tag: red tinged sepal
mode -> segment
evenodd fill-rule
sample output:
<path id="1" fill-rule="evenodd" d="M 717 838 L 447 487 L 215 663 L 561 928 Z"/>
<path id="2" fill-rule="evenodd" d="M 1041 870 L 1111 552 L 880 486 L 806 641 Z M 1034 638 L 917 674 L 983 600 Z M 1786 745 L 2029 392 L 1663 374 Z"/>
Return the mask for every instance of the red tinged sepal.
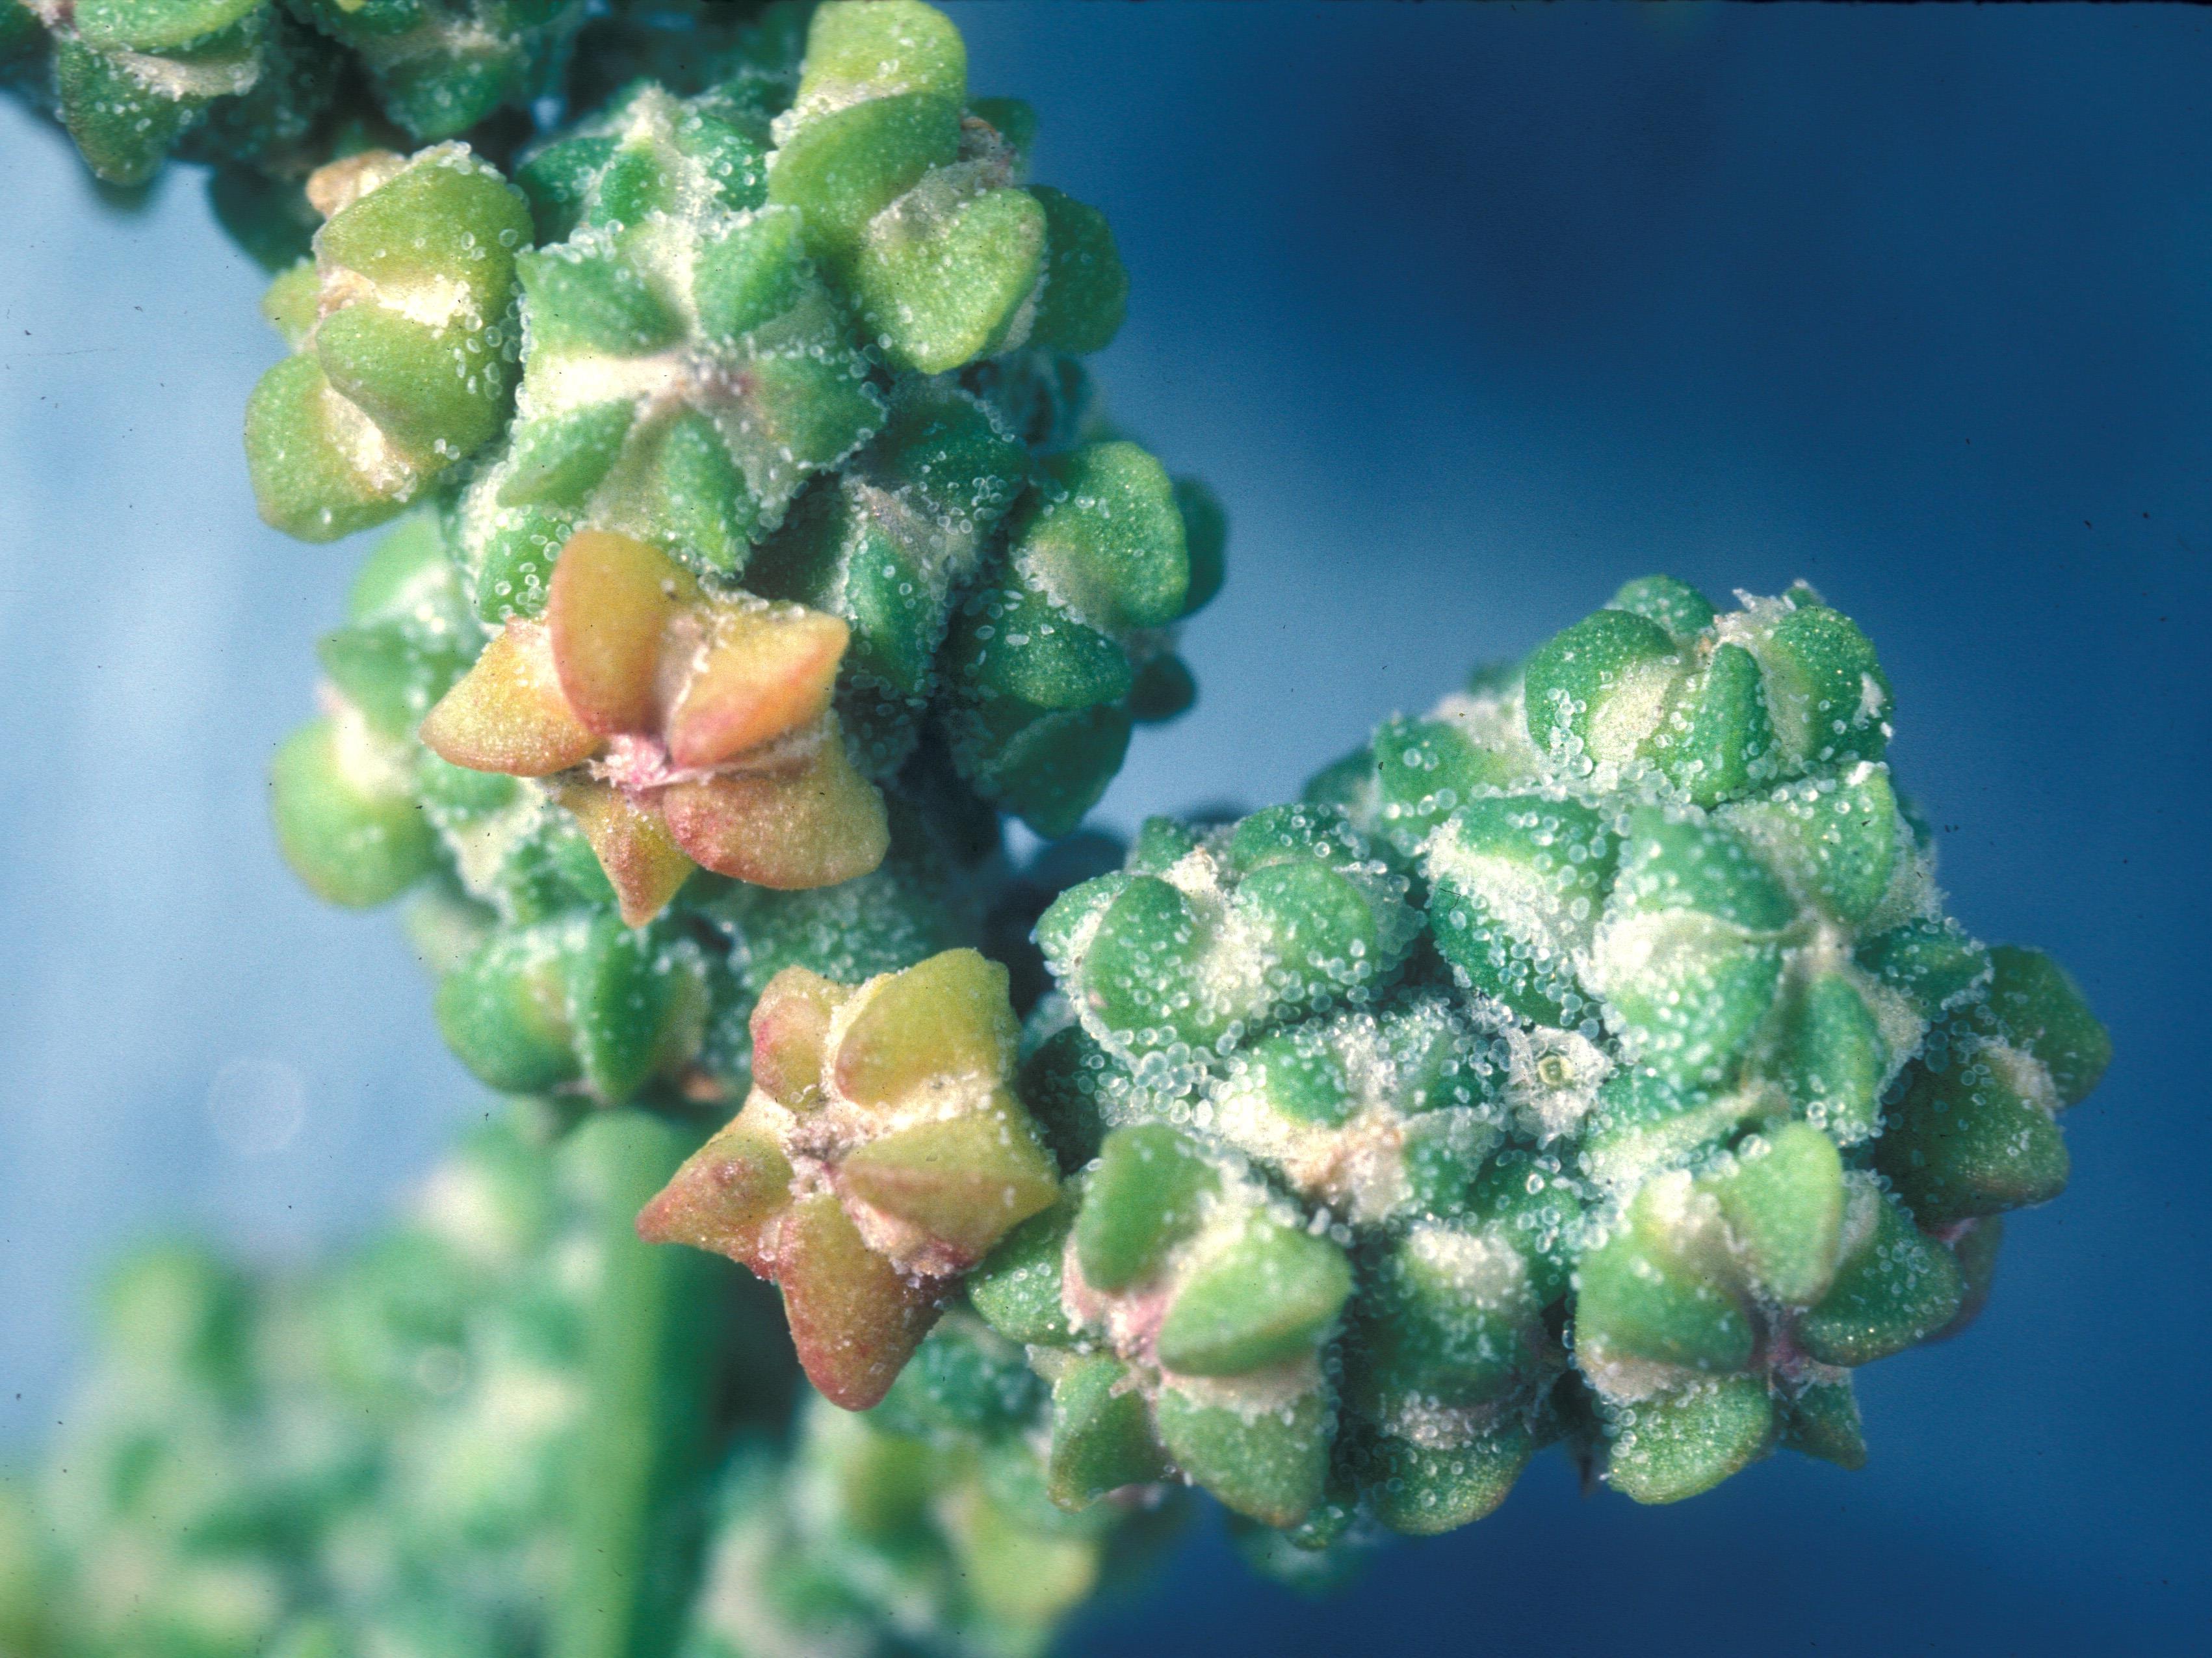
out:
<path id="1" fill-rule="evenodd" d="M 814 724 L 828 711 L 840 663 L 849 642 L 849 629 L 842 619 L 795 605 L 732 602 L 717 607 L 707 616 L 687 674 L 675 693 L 663 727 L 672 765 L 687 768 L 715 766 Z"/>
<path id="2" fill-rule="evenodd" d="M 610 784 L 587 779 L 556 779 L 550 787 L 554 802 L 572 814 L 615 891 L 622 919 L 630 927 L 642 927 L 662 911 L 697 866 L 672 837 L 662 814 Z"/>
<path id="3" fill-rule="evenodd" d="M 682 610 L 702 602 L 696 580 L 658 549 L 627 536 L 586 529 L 571 537 L 556 562 L 548 589 L 544 623 L 562 690 L 579 719 L 603 737 L 653 732 L 660 723 L 659 680 L 668 632 Z"/>
<path id="4" fill-rule="evenodd" d="M 473 667 L 430 710 L 419 728 L 422 741 L 443 759 L 466 769 L 530 777 L 545 777 L 578 766 L 600 750 L 600 738 L 576 716 L 562 693 L 546 628 L 537 622 L 513 621 L 488 643 Z"/>
<path id="5" fill-rule="evenodd" d="M 569 538 L 554 567 L 544 621 L 512 621 L 423 720 L 421 739 L 444 759 L 470 769 L 547 779 L 553 800 L 573 813 L 615 890 L 624 922 L 641 927 L 665 908 L 695 867 L 781 891 L 836 885 L 875 869 L 889 849 L 888 825 L 881 792 L 854 766 L 830 704 L 850 633 L 843 620 L 793 604 L 768 602 L 740 592 L 713 593 L 659 548 L 621 533 L 586 529 Z"/>
<path id="6" fill-rule="evenodd" d="M 775 1228 L 777 1253 L 773 1275 L 781 1287 L 794 1348 L 811 1381 L 831 1402 L 850 1411 L 866 1410 L 878 1403 L 935 1321 L 945 1286 L 927 1280 L 908 1278 L 869 1247 L 835 1198 L 823 1194 L 796 1202 Z"/>
<path id="7" fill-rule="evenodd" d="M 833 1015 L 852 994 L 851 989 L 800 966 L 780 971 L 763 991 L 750 1018 L 755 1087 L 793 1112 L 804 1112 L 820 1103 L 823 1058 Z"/>
<path id="8" fill-rule="evenodd" d="M 638 1219 L 641 1236 L 714 1250 L 739 1260 L 781 1286 L 795 1345 L 807 1373 L 825 1397 L 852 1410 L 880 1399 L 964 1274 L 1017 1225 L 1050 1207 L 1059 1194 L 1059 1169 L 1012 1088 L 1018 1040 L 1006 970 L 972 950 L 955 950 L 850 988 L 797 966 L 779 973 L 763 991 L 752 1017 L 754 1088 L 739 1116 L 690 1161 Z"/>
<path id="9" fill-rule="evenodd" d="M 777 890 L 802 890 L 835 885 L 870 872 L 880 864 L 890 846 L 888 821 L 881 793 L 854 768 L 833 715 L 824 716 L 820 741 L 794 764 L 754 771 L 729 770 L 701 779 L 676 781 L 659 791 L 659 806 L 673 838 L 695 862 L 717 873 Z"/>
<path id="10" fill-rule="evenodd" d="M 679 1243 L 724 1255 L 770 1277 L 775 1253 L 766 1233 L 790 1207 L 793 1169 L 780 1149 L 775 1127 L 761 1120 L 762 1112 L 750 1106 L 691 1155 L 636 1218 L 636 1234 L 647 1243 Z"/>

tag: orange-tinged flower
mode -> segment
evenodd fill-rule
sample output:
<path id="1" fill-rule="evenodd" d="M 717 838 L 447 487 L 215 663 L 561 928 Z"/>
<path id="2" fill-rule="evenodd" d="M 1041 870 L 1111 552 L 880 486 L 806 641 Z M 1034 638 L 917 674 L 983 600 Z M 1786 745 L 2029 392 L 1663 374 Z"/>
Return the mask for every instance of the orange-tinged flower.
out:
<path id="1" fill-rule="evenodd" d="M 543 620 L 512 620 L 422 723 L 421 738 L 434 752 L 457 766 L 546 780 L 552 798 L 574 814 L 616 891 L 624 921 L 640 926 L 661 911 L 696 865 L 762 886 L 789 890 L 833 885 L 874 869 L 888 850 L 888 827 L 880 793 L 853 768 L 830 703 L 848 634 L 842 619 L 797 606 L 710 591 L 657 548 L 624 535 L 588 529 L 572 536 L 556 563 Z"/>
<path id="2" fill-rule="evenodd" d="M 781 1285 L 799 1358 L 823 1396 L 850 1410 L 878 1402 L 932 1326 L 948 1289 L 1017 1225 L 1051 1205 L 1059 1190 L 1056 1167 L 1011 1086 L 1019 1033 L 1007 997 L 1007 972 L 971 949 L 957 949 L 851 988 L 793 966 L 769 983 L 752 1015 L 754 1087 L 743 1111 L 684 1165 L 637 1220 L 647 1241 L 684 1243 L 728 1255 Z"/>

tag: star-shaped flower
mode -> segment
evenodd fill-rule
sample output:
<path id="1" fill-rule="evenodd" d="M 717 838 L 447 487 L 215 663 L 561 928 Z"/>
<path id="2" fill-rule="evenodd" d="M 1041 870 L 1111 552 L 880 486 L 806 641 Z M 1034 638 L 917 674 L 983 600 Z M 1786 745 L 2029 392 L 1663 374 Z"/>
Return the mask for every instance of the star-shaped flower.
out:
<path id="1" fill-rule="evenodd" d="M 957 949 L 851 988 L 793 966 L 770 982 L 752 1014 L 754 1088 L 742 1112 L 686 1163 L 637 1221 L 647 1241 L 684 1243 L 727 1255 L 781 1285 L 794 1344 L 811 1381 L 832 1402 L 855 1411 L 877 1404 L 933 1324 L 949 1283 L 974 1266 L 1014 1227 L 1053 1204 L 1058 1171 L 1011 1085 L 1019 1033 L 1007 998 L 1007 971 L 970 949 Z"/>
<path id="2" fill-rule="evenodd" d="M 625 536 L 587 529 L 569 539 L 556 565 L 543 619 L 511 621 L 422 723 L 422 741 L 458 766 L 544 780 L 553 798 L 574 814 L 617 892 L 624 921 L 641 926 L 664 908 L 696 865 L 764 887 L 791 890 L 833 885 L 873 870 L 888 850 L 888 828 L 881 794 L 852 766 L 830 701 L 848 637 L 844 621 L 796 605 L 769 603 L 741 592 L 713 593 L 657 548 Z"/>

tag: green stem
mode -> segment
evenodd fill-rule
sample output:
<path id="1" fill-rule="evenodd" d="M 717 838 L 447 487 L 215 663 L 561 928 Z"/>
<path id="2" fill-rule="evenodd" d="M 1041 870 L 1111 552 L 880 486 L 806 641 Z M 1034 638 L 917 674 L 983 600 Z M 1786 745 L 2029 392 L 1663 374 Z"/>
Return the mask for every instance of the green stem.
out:
<path id="1" fill-rule="evenodd" d="M 640 1112 L 597 1113 L 577 1131 L 572 1151 L 604 1206 L 605 1271 L 593 1299 L 587 1365 L 591 1404 L 573 1471 L 570 1565 L 549 1645 L 550 1658 L 661 1658 L 678 1644 L 698 1571 L 706 1527 L 708 1477 L 714 1463 L 713 1399 L 727 1286 L 727 1264 L 699 1251 L 646 1246 L 635 1236 L 633 1217 L 699 1143 L 696 1131 Z"/>

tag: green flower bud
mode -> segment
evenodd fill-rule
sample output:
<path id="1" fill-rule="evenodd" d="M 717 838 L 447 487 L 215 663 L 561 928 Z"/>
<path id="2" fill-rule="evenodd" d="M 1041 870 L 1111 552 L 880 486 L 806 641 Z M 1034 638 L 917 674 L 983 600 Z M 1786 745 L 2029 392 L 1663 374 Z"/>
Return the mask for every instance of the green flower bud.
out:
<path id="1" fill-rule="evenodd" d="M 1698 805 L 1710 806 L 1744 793 L 1774 770 L 1774 742 L 1758 661 L 1739 644 L 1715 642 L 1701 661 L 1678 681 L 1659 728 L 1650 736 L 1644 750 L 1659 771 Z"/>
<path id="2" fill-rule="evenodd" d="M 1062 1306 L 1062 1262 L 1077 1210 L 1064 1192 L 1061 1200 L 1016 1228 L 969 1277 L 967 1288 L 973 1308 L 994 1330 L 1012 1342 L 1049 1346 L 1066 1345 L 1073 1338 Z"/>
<path id="3" fill-rule="evenodd" d="M 577 527 L 611 529 L 656 545 L 696 570 L 741 574 L 754 541 L 775 528 L 809 474 L 842 460 L 883 423 L 883 405 L 829 292 L 811 274 L 797 214 L 759 208 L 758 146 L 710 95 L 687 105 L 647 88 L 605 119 L 594 135 L 542 153 L 532 165 L 541 216 L 577 226 L 567 239 L 518 261 L 529 345 L 510 443 L 471 485 L 459 509 L 465 560 L 474 572 L 477 611 L 489 619 L 537 614 L 544 606 L 553 557 Z"/>
<path id="4" fill-rule="evenodd" d="M 1864 1466 L 1868 1454 L 1860 1413 L 1850 1380 L 1846 1377 L 1838 1381 L 1812 1381 L 1784 1403 L 1782 1416 L 1781 1442 L 1791 1448 L 1854 1471 Z"/>
<path id="5" fill-rule="evenodd" d="M 1058 192 L 1020 187 L 1032 118 L 1025 107 L 993 100 L 966 113 L 965 51 L 951 23 L 927 6 L 894 0 L 871 7 L 830 3 L 815 15 L 797 101 L 776 122 L 777 149 L 770 162 L 769 198 L 803 211 L 809 247 L 852 296 L 883 354 L 896 369 L 935 375 L 1029 340 L 1057 351 L 1092 351 L 1111 340 L 1126 302 L 1127 281 L 1102 215 Z"/>
<path id="6" fill-rule="evenodd" d="M 1066 833 L 1096 801 L 1120 762 L 1139 668 L 1158 648 L 1153 638 L 1188 608 L 1191 571 L 1186 523 L 1173 486 L 1157 460 L 1131 443 L 1091 444 L 1045 464 L 1045 481 L 1015 510 L 1006 564 L 994 583 L 969 600 L 947 648 L 956 681 L 969 704 L 950 723 L 954 759 L 977 789 L 1051 837 Z"/>
<path id="7" fill-rule="evenodd" d="M 1793 1122 L 1738 1146 L 1733 1167 L 1707 1177 L 1704 1186 L 1713 1195 L 1734 1253 L 1756 1290 L 1769 1301 L 1793 1306 L 1823 1304 L 1837 1272 L 1844 1219 L 1845 1190 L 1842 1161 L 1834 1143 L 1820 1130 Z"/>
<path id="8" fill-rule="evenodd" d="M 1963 1291 L 1962 1274 L 1949 1251 L 1917 1231 L 1902 1209 L 1862 1179 L 1854 1183 L 1849 1233 L 1832 1289 L 1796 1326 L 1797 1341 L 1812 1358 L 1825 1363 L 1853 1368 L 1905 1350 L 1948 1326 L 1960 1309 Z"/>
<path id="9" fill-rule="evenodd" d="M 1448 1212 L 1465 1205 L 1474 1179 L 1501 1138 L 1498 1097 L 1506 1064 L 1443 998 L 1431 996 L 1395 1002 L 1379 1013 L 1349 1012 L 1296 1026 L 1247 1045 L 1208 1089 L 1201 1109 L 1211 1130 L 1271 1169 L 1300 1196 L 1358 1224 L 1372 1224 L 1409 1211 Z"/>
<path id="10" fill-rule="evenodd" d="M 530 234 L 527 210 L 498 174 L 461 145 L 441 145 L 405 161 L 383 151 L 357 156 L 318 173 L 311 193 L 329 216 L 315 239 L 320 316 L 299 342 L 299 353 L 265 374 L 248 405 L 246 448 L 262 515 L 274 526 L 307 540 L 331 540 L 392 517 L 434 477 L 473 453 L 498 432 L 510 393 L 514 253 Z"/>
<path id="11" fill-rule="evenodd" d="M 1674 1371 L 1721 1373 L 1744 1370 L 1754 1352 L 1755 1332 L 1746 1295 L 1732 1281 L 1718 1202 L 1681 1173 L 1647 1184 L 1611 1237 L 1583 1256 L 1579 1265 L 1575 1327 L 1578 1361 L 1587 1373 L 1641 1362 Z"/>
<path id="12" fill-rule="evenodd" d="M 1540 1281 L 1510 1226 L 1421 1223 L 1390 1242 L 1362 1294 L 1363 1336 L 1375 1411 L 1387 1419 L 1411 1406 L 1457 1410 L 1496 1403 L 1547 1367 L 1549 1341 L 1540 1322 L 1545 1298 Z"/>
<path id="13" fill-rule="evenodd" d="M 1782 614 L 1754 614 L 1745 645 L 1759 661 L 1771 721 L 1780 752 L 1799 765 L 1836 765 L 1855 759 L 1880 761 L 1890 734 L 1891 691 L 1869 643 L 1849 619 L 1816 601 L 1807 591 L 1783 602 Z"/>
<path id="14" fill-rule="evenodd" d="M 618 1104 L 653 1078 L 678 1071 L 699 1048 L 704 1012 L 703 967 L 696 943 L 674 934 L 625 928 L 612 916 L 572 916 L 496 936 L 441 984 L 436 1003 L 441 1029 L 459 1058 L 489 1085 L 508 1093 L 542 1093 L 579 1082 L 600 1100 Z"/>
<path id="15" fill-rule="evenodd" d="M 1351 1265 L 1334 1240 L 1294 1222 L 1269 1194 L 1230 1162 L 1198 1155 L 1189 1137 L 1153 1122 L 1109 1132 L 1099 1158 L 1082 1177 L 1073 1222 L 1012 1240 L 982 1270 L 981 1309 L 1005 1329 L 1037 1340 L 1032 1356 L 1054 1384 L 1052 1465 L 1055 1500 L 1078 1505 L 1118 1486 L 1160 1478 L 1168 1463 L 1243 1515 L 1277 1527 L 1294 1524 L 1321 1499 L 1334 1416 L 1319 1358 L 1353 1289 Z M 1043 1253 L 1064 1235 L 1057 1272 Z M 1056 1286 L 1059 1320 L 1042 1298 Z"/>
<path id="16" fill-rule="evenodd" d="M 551 76 L 582 18 L 582 8 L 562 0 L 295 0 L 308 21 L 356 53 L 385 113 L 419 142 L 455 137 L 502 109 L 518 106 L 550 90 Z"/>
<path id="17" fill-rule="evenodd" d="M 2047 1201 L 2065 1189 L 2071 1161 L 2054 1115 L 2062 1103 L 2051 1074 L 2033 1055 L 1999 1041 L 1969 1038 L 1953 1042 L 1941 1070 L 1930 1060 L 1909 1068 L 1902 1098 L 1888 1112 L 1883 1134 L 1875 1143 L 1875 1166 L 1892 1183 L 1921 1226 L 1934 1228 Z"/>
<path id="18" fill-rule="evenodd" d="M 1653 1504 L 1677 1502 L 1708 1490 L 1765 1453 L 1775 1432 L 1775 1413 L 1764 1381 L 1750 1377 L 1726 1377 L 1695 1383 L 1619 1411 L 1608 1423 L 1610 1438 L 1605 1477 L 1607 1484 L 1640 1503 Z"/>
<path id="19" fill-rule="evenodd" d="M 58 114 L 96 176 L 109 183 L 132 186 L 149 181 L 177 141 L 218 101 L 238 98 L 252 90 L 264 73 L 270 11 L 263 0 L 79 0 L 74 6 L 42 0 L 32 9 L 55 37 L 54 91 Z"/>
<path id="20" fill-rule="evenodd" d="M 1638 616 L 1657 624 L 1675 639 L 1692 639 L 1711 625 L 1718 613 L 1708 599 L 1689 584 L 1667 576 L 1653 576 L 1627 582 L 1614 595 L 1607 608 Z"/>
<path id="21" fill-rule="evenodd" d="M 1046 267 L 1047 210 L 1033 194 L 1011 186 L 1015 158 L 988 137 L 963 147 L 960 162 L 933 168 L 870 221 L 847 266 L 848 283 L 887 358 L 898 368 L 924 374 L 942 373 L 1011 344 Z"/>
<path id="22" fill-rule="evenodd" d="M 1717 805 L 1776 777 L 1881 758 L 1888 731 L 1889 691 L 1870 647 L 1855 626 L 1803 589 L 1722 616 L 1699 594 L 1669 577 L 1629 583 L 1611 607 L 1564 631 L 1530 656 L 1524 674 L 1528 735 L 1565 777 L 1606 782 L 1654 768 L 1686 798 L 1702 806 Z"/>
<path id="23" fill-rule="evenodd" d="M 2108 1033 L 2089 1009 L 2078 988 L 2061 966 L 2039 951 L 2001 945 L 1990 953 L 1992 973 L 1987 1003 L 1988 1019 L 2003 1041 L 2033 1057 L 2047 1071 L 2060 1108 L 2076 1104 L 2095 1088 L 2110 1061 L 2112 1050 Z"/>
<path id="24" fill-rule="evenodd" d="M 270 767 L 270 805 L 281 850 L 296 875 L 324 900 L 354 908 L 373 907 L 390 900 L 430 872 L 435 863 L 434 834 L 422 807 L 413 795 L 404 750 L 377 732 L 359 706 L 345 703 L 334 713 L 295 733 L 280 749 Z"/>
<path id="25" fill-rule="evenodd" d="M 975 575 L 990 538 L 1026 480 L 1028 459 L 975 399 L 947 387 L 917 382 L 904 393 L 883 432 L 834 482 L 800 497 L 782 531 L 762 547 L 748 570 L 749 584 L 766 596 L 795 600 L 842 617 L 852 629 L 845 704 L 849 724 L 882 735 L 884 770 L 903 759 L 918 735 L 916 716 L 936 686 L 935 662 L 957 592 Z"/>
<path id="26" fill-rule="evenodd" d="M 1376 1486 L 1376 1516 L 1393 1532 L 1415 1537 L 1438 1535 L 1480 1520 L 1496 1510 L 1538 1448 L 1538 1440 L 1524 1423 L 1512 1421 L 1467 1436 L 1463 1443 L 1424 1444 L 1395 1437 L 1382 1442 Z"/>
<path id="27" fill-rule="evenodd" d="M 1577 978 L 1577 960 L 1589 950 L 1616 856 L 1616 843 L 1596 813 L 1572 800 L 1516 794 L 1481 799 L 1460 808 L 1428 839 L 1423 862 L 1429 884 L 1428 919 L 1439 950 L 1470 987 L 1494 997 L 1520 1016 L 1548 1025 L 1574 1025 L 1589 1003 Z"/>
<path id="28" fill-rule="evenodd" d="M 795 103 L 784 119 L 769 180 L 771 199 L 804 210 L 811 244 L 818 255 L 843 264 L 855 257 L 871 221 L 933 168 L 949 164 L 958 155 L 966 83 L 966 52 L 957 30 L 940 13 L 909 0 L 873 6 L 834 3 L 817 9 L 809 30 L 804 69 Z"/>
<path id="29" fill-rule="evenodd" d="M 1856 1143 L 1879 1131 L 1881 1094 L 1893 1076 L 1891 1035 L 1885 1034 L 1881 1020 L 1853 977 L 1840 971 L 1820 973 L 1805 984 L 1785 1015 L 1781 1061 L 1784 1083 L 1811 1122 L 1844 1144 Z"/>
<path id="30" fill-rule="evenodd" d="M 1250 1224 L 1243 1234 L 1197 1266 L 1181 1285 L 1157 1334 L 1157 1359 L 1165 1369 L 1188 1376 L 1234 1376 L 1309 1352 L 1334 1324 L 1352 1289 L 1351 1271 L 1339 1247 L 1304 1230 L 1264 1222 Z"/>
<path id="31" fill-rule="evenodd" d="M 1125 314 L 1129 283 L 1104 214 L 1058 190 L 1039 185 L 1029 192 L 1042 210 L 1048 253 L 1030 338 L 1048 349 L 1081 355 L 1104 349 L 1117 333 Z"/>
<path id="32" fill-rule="evenodd" d="M 1342 802 L 1358 825 L 1408 859 L 1419 856 L 1433 831 L 1459 809 L 1527 778 L 1534 770 L 1534 758 L 1520 738 L 1517 717 L 1498 698 L 1452 698 L 1429 718 L 1414 722 L 1400 716 L 1384 722 L 1356 771 L 1346 776 L 1352 796 Z M 1308 798 L 1319 798 L 1309 784 Z"/>
<path id="33" fill-rule="evenodd" d="M 1039 921 L 1038 937 L 1086 1028 L 1108 1051 L 1126 1061 L 1148 1056 L 1163 1084 L 1182 1078 L 1219 1045 L 1297 1010 L 1370 1000 L 1401 963 L 1415 923 L 1401 897 L 1403 883 L 1370 856 L 1367 844 L 1335 814 L 1307 808 L 1277 808 L 1203 837 L 1181 837 L 1163 820 L 1132 856 L 1132 870 L 1085 883 L 1063 894 Z M 1187 839 L 1189 850 L 1162 863 L 1176 838 Z"/>
<path id="34" fill-rule="evenodd" d="M 1833 778 L 1808 779 L 1778 787 L 1763 797 L 1736 803 L 1721 815 L 1750 840 L 1801 903 L 1811 903 L 1842 924 L 1863 925 L 1902 877 L 1909 881 L 1917 871 L 1909 832 L 1899 816 L 1886 766 L 1860 763 Z"/>
<path id="35" fill-rule="evenodd" d="M 1317 1393 L 1303 1392 L 1287 1402 L 1217 1402 L 1211 1391 L 1171 1384 L 1163 1388 L 1155 1408 L 1159 1437 L 1179 1468 L 1236 1513 L 1274 1527 L 1289 1527 L 1302 1519 L 1321 1501 L 1328 1471 L 1328 1409 Z"/>
<path id="36" fill-rule="evenodd" d="M 322 638 L 317 650 L 327 678 L 380 735 L 400 743 L 410 738 L 428 710 L 464 674 L 477 655 L 483 640 L 434 520 L 418 517 L 385 539 L 362 568 L 348 601 L 348 624 Z"/>
<path id="37" fill-rule="evenodd" d="M 1169 1467 L 1167 1455 L 1156 1436 L 1142 1394 L 1130 1386 L 1127 1367 L 1111 1356 L 1099 1355 L 1085 1357 L 1069 1356 L 1052 1381 L 1051 1442 L 1048 1489 L 1055 1503 L 1076 1510 L 1120 1488 L 1152 1483 L 1164 1478 Z"/>
<path id="38" fill-rule="evenodd" d="M 1185 1137 L 1164 1125 L 1144 1125 L 1109 1134 L 1090 1175 L 1072 1245 L 1089 1284 L 1106 1291 L 1120 1290 L 1157 1271 L 1170 1249 L 1196 1229 L 1202 1217 L 1203 1200 L 1218 1187 L 1218 1173 L 1194 1153 Z"/>
<path id="39" fill-rule="evenodd" d="M 1644 616 L 1620 610 L 1602 610 L 1556 636 L 1529 657 L 1523 675 L 1528 735 L 1538 749 L 1572 776 L 1601 766 L 1620 766 L 1638 757 L 1660 725 L 1668 701 L 1688 667 L 1667 628 Z"/>
<path id="40" fill-rule="evenodd" d="M 1745 1127 L 1780 1114 L 1786 1106 L 1773 1091 L 1756 1085 L 1735 1090 L 1710 1091 L 1682 1088 L 1652 1070 L 1638 1067 L 1612 1070 L 1603 1078 L 1583 1125 L 1577 1164 L 1580 1171 L 1607 1192 L 1623 1196 L 1632 1194 L 1647 1179 L 1667 1169 L 1700 1161 Z"/>
<path id="41" fill-rule="evenodd" d="M 1796 917 L 1788 894 L 1741 839 L 1721 826 L 1643 807 L 1631 814 L 1619 876 L 1590 948 L 1589 978 L 1619 1020 L 1637 1058 L 1680 1084 L 1717 1082 L 1747 1044 L 1771 1007 L 1780 979 L 1782 957 L 1773 937 Z"/>
<path id="42" fill-rule="evenodd" d="M 1905 996 L 1923 1020 L 1934 1021 L 1966 999 L 1985 991 L 1991 971 L 1991 954 L 1948 917 L 1913 919 L 1862 942 L 1856 953 L 1858 964 L 1886 985 Z"/>

